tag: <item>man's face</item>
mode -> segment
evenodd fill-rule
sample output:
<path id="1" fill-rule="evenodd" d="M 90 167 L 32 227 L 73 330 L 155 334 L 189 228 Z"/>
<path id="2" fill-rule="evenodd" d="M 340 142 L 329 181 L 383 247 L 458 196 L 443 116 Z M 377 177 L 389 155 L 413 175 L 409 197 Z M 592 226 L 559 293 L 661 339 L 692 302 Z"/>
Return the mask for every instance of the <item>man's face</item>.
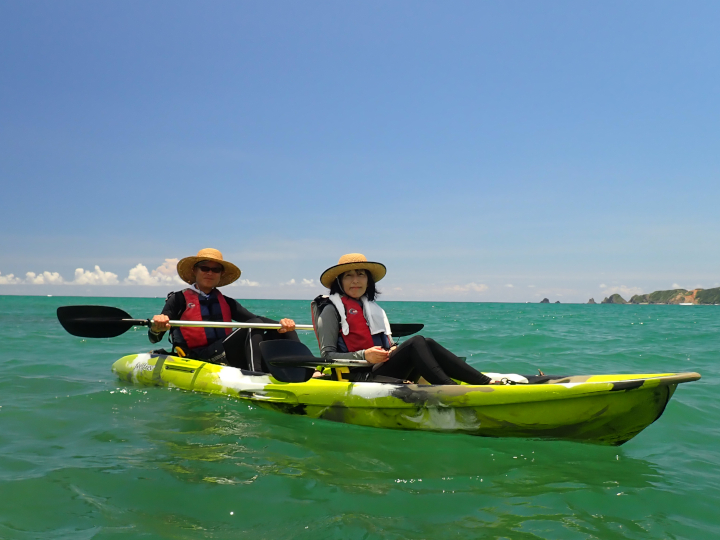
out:
<path id="1" fill-rule="evenodd" d="M 208 290 L 217 287 L 224 273 L 222 264 L 212 261 L 201 261 L 195 265 L 193 272 L 197 286 L 202 290 Z"/>

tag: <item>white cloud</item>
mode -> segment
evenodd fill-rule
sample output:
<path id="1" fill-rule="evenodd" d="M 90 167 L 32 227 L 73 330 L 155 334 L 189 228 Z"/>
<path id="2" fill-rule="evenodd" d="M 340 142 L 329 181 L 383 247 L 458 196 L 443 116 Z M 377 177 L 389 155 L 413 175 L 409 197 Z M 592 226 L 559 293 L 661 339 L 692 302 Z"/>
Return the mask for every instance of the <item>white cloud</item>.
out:
<path id="1" fill-rule="evenodd" d="M 609 287 L 605 292 L 606 294 L 611 295 L 616 293 L 622 295 L 627 301 L 631 297 L 637 294 L 642 294 L 642 289 L 638 287 L 616 286 L 614 287 Z"/>
<path id="2" fill-rule="evenodd" d="M 117 278 L 117 274 L 102 271 L 98 265 L 95 264 L 94 271 L 86 271 L 82 268 L 77 268 L 75 271 L 75 278 L 73 283 L 80 285 L 117 285 L 119 282 Z"/>
<path id="3" fill-rule="evenodd" d="M 483 284 L 469 283 L 467 286 L 469 290 L 472 290 L 476 292 L 482 292 L 487 291 L 489 287 L 487 285 Z"/>
<path id="4" fill-rule="evenodd" d="M 313 279 L 308 279 L 304 278 L 299 282 L 293 278 L 288 281 L 279 283 L 282 286 L 291 286 L 300 285 L 304 287 L 316 287 L 320 285 Z"/>
<path id="5" fill-rule="evenodd" d="M 39 285 L 48 284 L 60 284 L 64 283 L 64 279 L 62 277 L 58 272 L 53 272 L 45 271 L 37 276 L 34 272 L 27 272 L 24 282 L 28 284 L 35 284 Z"/>
<path id="6" fill-rule="evenodd" d="M 179 258 L 166 258 L 164 263 L 152 271 L 152 275 L 156 276 L 155 275 L 164 277 L 177 278 L 178 282 L 184 283 L 179 277 L 177 273 L 177 263 L 179 262 Z"/>
<path id="7" fill-rule="evenodd" d="M 671 287 L 673 289 L 682 289 L 685 288 L 676 283 L 673 283 Z"/>
<path id="8" fill-rule="evenodd" d="M 300 285 L 304 287 L 317 287 L 321 284 L 316 283 L 314 279 L 308 279 L 304 278 L 300 281 L 296 281 L 294 278 L 289 281 L 283 281 L 279 286 L 286 287 L 292 287 L 296 285 Z"/>
<path id="9" fill-rule="evenodd" d="M 140 263 L 130 270 L 128 276 L 124 281 L 125 284 L 136 285 L 143 285 L 147 286 L 162 285 L 184 284 L 177 274 L 176 267 L 178 259 L 165 259 L 165 262 L 154 270 L 150 271 L 144 265 Z"/>
<path id="10" fill-rule="evenodd" d="M 606 284 L 602 283 L 598 286 L 602 289 L 606 288 L 607 286 Z"/>
<path id="11" fill-rule="evenodd" d="M 9 284 L 17 284 L 21 282 L 22 281 L 21 279 L 14 276 L 14 274 L 10 274 L 3 276 L 0 271 L 0 285 Z"/>
<path id="12" fill-rule="evenodd" d="M 136 285 L 157 285 L 159 280 L 151 275 L 147 268 L 140 263 L 130 270 L 128 276 L 124 281 L 126 283 Z"/>
<path id="13" fill-rule="evenodd" d="M 450 287 L 449 290 L 454 291 L 463 292 L 468 291 L 472 291 L 480 293 L 488 290 L 488 286 L 484 284 L 477 284 L 473 282 L 463 285 L 455 285 L 454 287 Z"/>
<path id="14" fill-rule="evenodd" d="M 528 288 L 534 288 L 537 286 L 533 285 L 529 285 Z"/>
<path id="15" fill-rule="evenodd" d="M 506 284 L 506 287 L 509 288 L 514 288 L 514 285 L 512 284 Z"/>
<path id="16" fill-rule="evenodd" d="M 240 279 L 235 282 L 231 285 L 245 286 L 252 287 L 256 287 L 260 285 L 260 283 L 255 281 L 251 281 L 247 279 Z"/>

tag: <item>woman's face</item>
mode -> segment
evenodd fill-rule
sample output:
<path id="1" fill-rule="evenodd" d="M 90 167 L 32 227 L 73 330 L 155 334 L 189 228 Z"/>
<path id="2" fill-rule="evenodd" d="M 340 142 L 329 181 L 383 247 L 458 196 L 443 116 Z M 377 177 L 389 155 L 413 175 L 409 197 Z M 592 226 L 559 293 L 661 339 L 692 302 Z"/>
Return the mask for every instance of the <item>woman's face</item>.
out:
<path id="1" fill-rule="evenodd" d="M 352 270 L 344 273 L 341 279 L 342 287 L 347 295 L 355 299 L 359 299 L 366 292 L 368 283 L 368 277 L 365 269 L 359 269 L 357 270 Z"/>

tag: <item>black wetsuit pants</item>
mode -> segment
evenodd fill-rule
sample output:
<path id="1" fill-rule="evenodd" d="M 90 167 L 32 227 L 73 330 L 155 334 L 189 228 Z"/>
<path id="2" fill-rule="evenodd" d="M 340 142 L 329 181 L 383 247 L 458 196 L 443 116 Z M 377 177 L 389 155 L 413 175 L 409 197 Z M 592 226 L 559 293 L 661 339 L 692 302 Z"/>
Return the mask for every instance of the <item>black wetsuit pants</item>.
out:
<path id="1" fill-rule="evenodd" d="M 491 379 L 478 371 L 432 339 L 421 336 L 414 336 L 400 345 L 391 353 L 389 360 L 374 370 L 371 374 L 404 379 L 414 379 L 418 374 L 432 384 L 457 384 L 451 379 L 456 379 L 473 385 L 484 385 L 489 383 Z"/>

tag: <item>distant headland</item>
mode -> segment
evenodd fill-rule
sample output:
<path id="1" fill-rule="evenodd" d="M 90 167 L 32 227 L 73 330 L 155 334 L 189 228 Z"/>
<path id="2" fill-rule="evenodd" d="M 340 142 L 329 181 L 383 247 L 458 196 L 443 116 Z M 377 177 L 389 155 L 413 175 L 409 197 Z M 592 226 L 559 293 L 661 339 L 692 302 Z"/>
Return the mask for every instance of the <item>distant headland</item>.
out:
<path id="1" fill-rule="evenodd" d="M 606 304 L 686 304 L 705 305 L 720 304 L 720 287 L 705 289 L 700 288 L 691 290 L 679 289 L 660 291 L 656 291 L 652 293 L 632 296 L 628 302 L 618 294 L 614 294 L 604 299 L 601 303 Z M 591 298 L 587 304 L 596 304 L 595 300 Z"/>

